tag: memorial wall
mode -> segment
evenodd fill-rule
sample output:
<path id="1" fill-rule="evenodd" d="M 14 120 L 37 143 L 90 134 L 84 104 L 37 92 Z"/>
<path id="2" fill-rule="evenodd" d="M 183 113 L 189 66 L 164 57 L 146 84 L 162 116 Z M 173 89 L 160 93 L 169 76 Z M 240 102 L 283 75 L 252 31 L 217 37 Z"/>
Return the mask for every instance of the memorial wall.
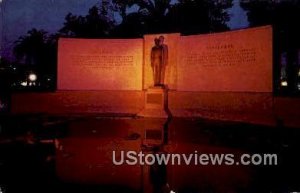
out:
<path id="1" fill-rule="evenodd" d="M 271 26 L 260 27 L 220 33 L 199 35 L 183 36 L 177 33 L 169 34 L 155 34 L 145 35 L 143 39 L 72 39 L 60 38 L 58 49 L 58 75 L 57 84 L 58 92 L 35 97 L 23 94 L 12 97 L 14 101 L 12 109 L 15 113 L 28 111 L 52 113 L 65 112 L 79 112 L 120 113 L 139 114 L 145 105 L 144 100 L 148 89 L 154 85 L 154 79 L 152 53 L 155 46 L 154 39 L 163 36 L 163 45 L 166 49 L 168 54 L 164 74 L 164 83 L 169 88 L 168 95 L 168 107 L 172 115 L 176 117 L 207 117 L 220 119 L 237 120 L 259 123 L 274 122 L 274 105 L 272 91 L 273 78 L 272 33 Z M 21 108 L 18 104 L 22 104 L 25 97 L 28 105 Z M 56 106 L 55 111 L 48 105 L 50 100 Z"/>
<path id="2" fill-rule="evenodd" d="M 141 39 L 92 39 L 68 39 L 62 38 L 59 40 L 58 53 L 58 81 L 57 86 L 58 90 L 142 90 L 142 75 L 143 53 L 143 40 Z"/>
<path id="3" fill-rule="evenodd" d="M 177 91 L 189 91 L 220 92 L 224 91 L 241 92 L 272 92 L 272 86 L 273 82 L 272 75 L 273 71 L 272 68 L 273 64 L 272 59 L 272 29 L 270 25 L 265 27 L 253 28 L 228 32 L 203 35 L 182 36 L 180 39 L 179 50 L 179 61 L 177 64 Z"/>
<path id="4" fill-rule="evenodd" d="M 273 82 L 272 75 L 273 72 L 272 67 L 272 30 L 271 26 L 255 28 L 219 33 L 201 35 L 181 36 L 177 33 L 171 34 L 159 34 L 145 35 L 143 39 L 69 39 L 63 38 L 59 40 L 58 57 L 58 90 L 138 90 L 147 89 L 153 85 L 153 70 L 151 67 L 151 50 L 154 46 L 154 39 L 163 36 L 164 38 L 164 44 L 168 49 L 168 55 L 167 62 L 164 74 L 164 82 L 170 90 L 185 91 L 208 92 L 272 92 L 272 86 Z"/>

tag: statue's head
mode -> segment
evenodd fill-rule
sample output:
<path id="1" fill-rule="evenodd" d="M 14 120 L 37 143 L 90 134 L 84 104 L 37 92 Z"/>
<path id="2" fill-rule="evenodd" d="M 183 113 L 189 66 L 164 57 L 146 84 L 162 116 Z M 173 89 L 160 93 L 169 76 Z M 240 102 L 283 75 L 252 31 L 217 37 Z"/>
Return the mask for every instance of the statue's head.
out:
<path id="1" fill-rule="evenodd" d="M 164 36 L 159 36 L 160 45 L 162 45 L 164 42 Z"/>
<path id="2" fill-rule="evenodd" d="M 159 46 L 160 44 L 160 39 L 156 38 L 154 40 L 156 46 Z"/>

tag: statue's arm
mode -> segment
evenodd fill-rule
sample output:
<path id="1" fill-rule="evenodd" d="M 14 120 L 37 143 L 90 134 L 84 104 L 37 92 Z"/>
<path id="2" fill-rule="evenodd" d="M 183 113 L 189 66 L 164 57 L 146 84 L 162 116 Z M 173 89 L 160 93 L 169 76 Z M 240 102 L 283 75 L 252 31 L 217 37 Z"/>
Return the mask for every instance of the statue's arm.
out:
<path id="1" fill-rule="evenodd" d="M 151 66 L 153 66 L 153 62 L 154 58 L 153 47 L 151 50 Z"/>
<path id="2" fill-rule="evenodd" d="M 163 63 L 164 65 L 168 65 L 168 47 L 166 44 L 163 48 Z"/>

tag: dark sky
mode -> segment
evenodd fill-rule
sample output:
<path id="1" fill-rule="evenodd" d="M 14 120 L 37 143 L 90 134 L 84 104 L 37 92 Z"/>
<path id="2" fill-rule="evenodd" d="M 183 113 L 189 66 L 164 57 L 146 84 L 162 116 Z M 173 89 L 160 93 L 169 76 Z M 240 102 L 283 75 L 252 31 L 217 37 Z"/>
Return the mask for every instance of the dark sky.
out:
<path id="1" fill-rule="evenodd" d="M 20 36 L 26 34 L 27 31 L 33 28 L 42 29 L 50 33 L 56 32 L 58 30 L 63 26 L 65 16 L 70 12 L 77 15 L 86 15 L 90 7 L 101 2 L 98 0 L 0 0 L 1 6 L 1 13 L 0 34 L 1 56 L 11 58 L 12 54 L 11 51 L 14 43 L 18 38 Z M 232 16 L 229 25 L 232 29 L 242 28 L 247 27 L 248 24 L 245 12 L 239 7 L 239 0 L 234 0 L 234 4 L 233 8 L 229 10 L 230 15 Z"/>

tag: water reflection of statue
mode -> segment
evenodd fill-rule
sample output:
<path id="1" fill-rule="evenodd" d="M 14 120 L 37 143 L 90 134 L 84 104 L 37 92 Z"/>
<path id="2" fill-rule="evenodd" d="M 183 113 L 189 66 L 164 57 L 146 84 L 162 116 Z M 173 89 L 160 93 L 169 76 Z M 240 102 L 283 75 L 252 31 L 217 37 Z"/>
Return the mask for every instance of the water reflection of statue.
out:
<path id="1" fill-rule="evenodd" d="M 155 41 L 155 46 L 152 48 L 151 53 L 151 65 L 153 72 L 154 85 L 157 86 L 163 86 L 164 84 L 165 70 L 167 65 L 168 59 L 168 49 L 167 45 L 164 44 L 164 37 L 162 36 L 158 37 L 160 38 L 155 38 L 154 43 Z"/>

